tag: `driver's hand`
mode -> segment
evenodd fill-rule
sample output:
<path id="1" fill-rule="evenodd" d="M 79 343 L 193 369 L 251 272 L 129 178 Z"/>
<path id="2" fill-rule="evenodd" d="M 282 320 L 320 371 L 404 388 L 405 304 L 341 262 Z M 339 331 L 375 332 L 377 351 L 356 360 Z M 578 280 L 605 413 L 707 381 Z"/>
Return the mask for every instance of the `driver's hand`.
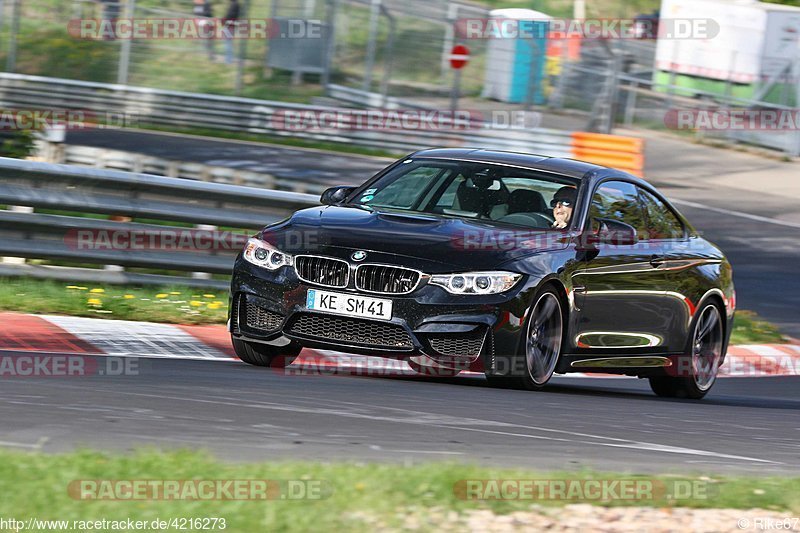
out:
<path id="1" fill-rule="evenodd" d="M 554 228 L 563 229 L 567 227 L 567 224 L 566 217 L 562 215 L 563 216 L 556 216 L 553 225 Z"/>

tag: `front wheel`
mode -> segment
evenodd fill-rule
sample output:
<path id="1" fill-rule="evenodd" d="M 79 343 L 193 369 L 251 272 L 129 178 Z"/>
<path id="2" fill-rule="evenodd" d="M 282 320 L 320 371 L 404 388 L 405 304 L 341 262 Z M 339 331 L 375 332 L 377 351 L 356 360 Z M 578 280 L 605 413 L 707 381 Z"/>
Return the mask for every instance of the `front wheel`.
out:
<path id="1" fill-rule="evenodd" d="M 276 368 L 284 368 L 292 363 L 303 347 L 293 341 L 289 344 L 284 346 L 274 346 L 265 344 L 248 342 L 238 339 L 232 336 L 231 338 L 235 353 L 239 359 L 246 363 L 256 366 L 260 366 Z"/>
<path id="2" fill-rule="evenodd" d="M 651 388 L 655 394 L 661 397 L 700 399 L 706 395 L 715 382 L 723 355 L 724 337 L 724 330 L 722 316 L 718 307 L 714 304 L 709 303 L 703 307 L 697 316 L 693 330 L 691 341 L 687 351 L 687 355 L 679 358 L 676 372 L 677 376 L 659 376 L 649 378 Z"/>
<path id="3" fill-rule="evenodd" d="M 548 288 L 538 295 L 530 310 L 525 330 L 524 337 L 521 341 L 519 357 L 524 358 L 524 373 L 520 376 L 501 376 L 487 375 L 488 382 L 494 386 L 532 390 L 540 390 L 548 383 L 552 376 L 558 363 L 563 345 L 564 327 L 564 317 L 561 300 L 553 288 Z"/>

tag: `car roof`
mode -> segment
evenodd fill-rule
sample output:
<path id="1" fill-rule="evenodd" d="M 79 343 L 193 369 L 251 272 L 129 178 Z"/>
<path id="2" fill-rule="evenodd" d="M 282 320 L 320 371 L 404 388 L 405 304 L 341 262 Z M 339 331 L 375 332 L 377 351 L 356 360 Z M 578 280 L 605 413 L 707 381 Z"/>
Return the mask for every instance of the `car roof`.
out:
<path id="1" fill-rule="evenodd" d="M 437 148 L 422 150 L 414 153 L 411 157 L 418 157 L 459 160 L 477 162 L 502 164 L 538 170 L 544 170 L 558 173 L 575 178 L 581 178 L 589 172 L 600 170 L 610 170 L 606 167 L 573 159 L 515 152 L 495 150 L 460 148 Z"/>

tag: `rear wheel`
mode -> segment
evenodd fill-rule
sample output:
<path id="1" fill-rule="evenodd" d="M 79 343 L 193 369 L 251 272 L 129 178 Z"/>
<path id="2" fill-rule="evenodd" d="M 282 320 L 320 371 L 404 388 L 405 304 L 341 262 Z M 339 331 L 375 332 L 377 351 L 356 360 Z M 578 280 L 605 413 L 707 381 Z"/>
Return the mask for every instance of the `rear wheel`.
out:
<path id="1" fill-rule="evenodd" d="M 238 358 L 247 363 L 252 365 L 276 368 L 284 368 L 292 363 L 303 347 L 293 341 L 289 344 L 284 346 L 274 346 L 265 344 L 248 342 L 238 339 L 232 336 L 232 343 L 236 354 Z"/>
<path id="2" fill-rule="evenodd" d="M 677 366 L 677 376 L 661 376 L 649 378 L 651 388 L 656 395 L 663 397 L 698 399 L 703 398 L 708 392 L 715 382 L 723 355 L 724 337 L 724 331 L 722 315 L 717 305 L 710 303 L 702 308 L 696 319 L 687 355 L 681 358 Z"/>
<path id="3" fill-rule="evenodd" d="M 521 343 L 519 356 L 524 358 L 525 368 L 524 374 L 520 376 L 501 376 L 487 375 L 488 382 L 494 386 L 532 390 L 540 390 L 545 386 L 552 376 L 558 363 L 563 345 L 564 325 L 562 304 L 558 294 L 551 288 L 546 288 L 537 298 L 530 311 L 525 331 L 525 337 Z"/>

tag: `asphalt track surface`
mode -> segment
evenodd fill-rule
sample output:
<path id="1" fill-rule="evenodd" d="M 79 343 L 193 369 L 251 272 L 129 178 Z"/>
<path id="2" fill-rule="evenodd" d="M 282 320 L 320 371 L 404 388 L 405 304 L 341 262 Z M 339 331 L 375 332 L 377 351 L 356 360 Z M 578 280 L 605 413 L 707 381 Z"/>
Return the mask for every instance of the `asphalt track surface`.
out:
<path id="1" fill-rule="evenodd" d="M 540 393 L 492 389 L 479 377 L 449 379 L 288 375 L 239 363 L 144 359 L 139 375 L 68 378 L 5 378 L 0 389 L 0 446 L 56 452 L 82 446 L 123 451 L 138 446 L 206 448 L 229 460 L 299 459 L 416 462 L 432 460 L 448 460 L 549 469 L 576 468 L 644 472 L 706 472 L 772 474 L 800 474 L 800 377 L 736 378 L 720 380 L 703 401 L 669 400 L 655 398 L 644 380 L 557 377 L 549 389 Z M 795 337 L 800 337 L 800 311 L 795 299 L 800 294 L 798 228 L 749 218 L 751 204 L 737 192 L 704 189 L 695 183 L 660 183 L 669 197 L 683 200 L 679 207 L 704 235 L 721 246 L 733 262 L 739 308 L 754 309 Z M 231 166 L 284 165 L 297 173 L 334 183 L 360 183 L 384 163 L 371 159 L 337 155 L 327 156 L 278 147 L 260 148 L 246 144 L 190 140 L 125 132 L 91 140 L 92 132 L 80 132 L 83 144 L 129 149 L 134 139 L 137 151 L 183 160 L 221 164 L 228 158 Z M 771 210 L 787 209 L 790 201 L 763 195 Z"/>
<path id="2" fill-rule="evenodd" d="M 283 371 L 251 367 L 239 362 L 139 359 L 138 375 L 4 379 L 0 394 L 1 442 L 6 446 L 55 452 L 82 446 L 123 451 L 142 445 L 166 448 L 206 448 L 228 460 L 264 460 L 285 459 L 383 461 L 403 463 L 442 460 L 543 469 L 592 469 L 627 472 L 701 472 L 773 474 L 800 474 L 800 401 L 797 397 L 798 378 L 731 378 L 719 381 L 704 401 L 666 400 L 653 396 L 644 380 L 557 378 L 549 389 L 537 393 L 490 388 L 482 377 L 434 378 L 321 375 L 287 375 Z"/>
<path id="3" fill-rule="evenodd" d="M 68 133 L 67 144 L 104 148 L 112 150 L 131 151 L 161 158 L 270 174 L 280 178 L 309 183 L 319 183 L 332 185 L 361 183 L 388 164 L 391 160 L 347 154 L 341 154 L 258 143 L 183 136 L 175 134 L 155 134 L 147 132 L 124 130 L 75 130 Z"/>

